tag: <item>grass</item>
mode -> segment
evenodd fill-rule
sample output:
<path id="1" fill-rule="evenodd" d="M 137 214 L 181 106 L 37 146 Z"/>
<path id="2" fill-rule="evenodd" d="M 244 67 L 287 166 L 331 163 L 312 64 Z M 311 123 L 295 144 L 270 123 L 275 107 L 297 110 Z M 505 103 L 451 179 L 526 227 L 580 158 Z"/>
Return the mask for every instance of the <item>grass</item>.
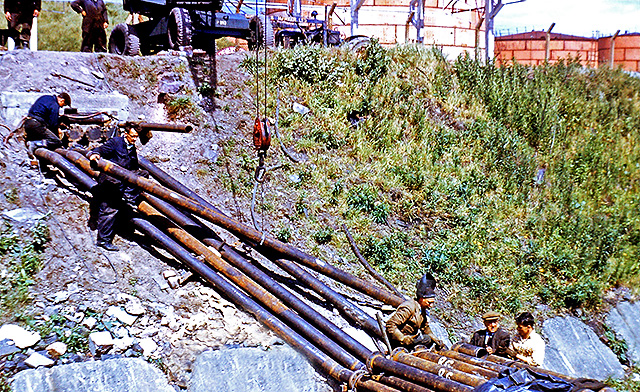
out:
<path id="1" fill-rule="evenodd" d="M 279 126 L 282 137 L 294 150 L 308 154 L 310 162 L 273 175 L 273 185 L 304 197 L 274 206 L 274 210 L 293 209 L 287 216 L 293 232 L 312 234 L 317 244 L 326 239 L 306 227 L 314 222 L 342 219 L 353 232 L 364 254 L 390 279 L 411 294 L 414 281 L 426 271 L 434 272 L 449 294 L 448 302 L 462 304 L 471 312 L 482 312 L 490 308 L 512 315 L 544 302 L 556 309 L 598 309 L 604 292 L 623 285 L 636 293 L 639 286 L 640 192 L 640 150 L 637 130 L 640 125 L 640 81 L 619 70 L 584 68 L 572 62 L 537 67 L 484 65 L 464 56 L 450 63 L 437 49 L 408 45 L 385 49 L 375 44 L 359 56 L 344 50 L 305 46 L 273 52 L 267 71 L 258 63 L 260 75 L 281 91 Z M 344 239 L 334 235 L 330 240 L 349 264 L 356 262 Z M 275 115 L 276 93 L 260 109 L 268 116 Z M 293 101 L 312 109 L 305 117 L 290 109 Z M 256 60 L 249 56 L 242 66 L 256 73 Z M 238 169 L 236 180 L 239 184 L 252 173 Z M 292 171 L 298 174 L 300 182 L 287 181 Z"/>
<path id="2" fill-rule="evenodd" d="M 31 301 L 29 294 L 29 288 L 34 282 L 33 278 L 42 266 L 41 255 L 50 238 L 48 228 L 44 222 L 37 221 L 26 233 L 15 229 L 9 224 L 5 222 L 0 223 L 0 269 L 4 275 L 0 283 L 0 324 L 10 321 L 29 319 L 25 313 L 26 307 Z"/>

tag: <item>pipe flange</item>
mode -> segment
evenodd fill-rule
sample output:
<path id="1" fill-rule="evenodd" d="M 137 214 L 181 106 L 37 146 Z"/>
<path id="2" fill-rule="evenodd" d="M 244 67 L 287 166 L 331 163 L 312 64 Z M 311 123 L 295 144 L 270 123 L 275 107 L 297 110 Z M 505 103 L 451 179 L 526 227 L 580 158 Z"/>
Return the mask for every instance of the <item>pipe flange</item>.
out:
<path id="1" fill-rule="evenodd" d="M 383 354 L 379 352 L 375 352 L 371 355 L 370 355 L 365 364 L 369 372 L 369 373 L 373 373 L 373 363 L 376 358 L 380 357 L 384 359 L 385 358 Z"/>
<path id="2" fill-rule="evenodd" d="M 357 384 L 363 376 L 367 374 L 367 370 L 361 369 L 353 372 L 348 381 L 348 390 L 351 391 L 357 391 L 356 386 Z"/>

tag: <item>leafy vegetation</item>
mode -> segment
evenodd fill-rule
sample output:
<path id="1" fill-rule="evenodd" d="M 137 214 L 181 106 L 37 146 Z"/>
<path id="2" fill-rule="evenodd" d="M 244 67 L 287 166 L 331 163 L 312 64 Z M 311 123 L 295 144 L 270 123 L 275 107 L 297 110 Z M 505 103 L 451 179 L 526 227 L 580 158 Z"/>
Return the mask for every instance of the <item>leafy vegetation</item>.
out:
<path id="1" fill-rule="evenodd" d="M 512 315 L 541 301 L 557 309 L 598 308 L 604 291 L 619 286 L 640 287 L 639 243 L 640 235 L 640 150 L 637 130 L 640 126 L 640 81 L 619 70 L 585 68 L 573 61 L 537 67 L 485 65 L 467 56 L 450 62 L 438 50 L 409 45 L 385 49 L 374 42 L 365 52 L 355 54 L 343 49 L 326 49 L 312 45 L 274 52 L 266 68 L 250 56 L 242 65 L 280 90 L 280 104 L 273 93 L 261 109 L 271 117 L 280 106 L 279 128 L 282 142 L 310 158 L 308 165 L 291 167 L 271 180 L 303 197 L 273 208 L 294 210 L 288 215 L 292 229 L 320 243 L 308 226 L 320 221 L 342 218 L 354 233 L 366 257 L 391 280 L 411 293 L 414 280 L 426 271 L 434 272 L 448 292 L 450 302 L 467 305 L 470 311 L 483 311 L 490 307 Z M 344 239 L 334 235 L 331 242 L 348 262 L 355 261 Z M 305 116 L 293 110 L 290 102 L 302 103 L 312 111 Z M 244 171 L 236 181 L 250 183 L 250 170 Z M 300 181 L 288 181 L 291 172 L 297 173 Z M 312 243 L 307 245 L 317 253 L 323 252 Z"/>
<path id="2" fill-rule="evenodd" d="M 48 228 L 44 222 L 39 221 L 26 233 L 21 233 L 6 223 L 0 223 L 0 272 L 2 276 L 0 283 L 0 324 L 8 320 L 24 318 L 25 306 L 30 302 L 29 291 L 29 286 L 34 283 L 33 278 L 42 266 L 41 254 L 50 238 Z"/>

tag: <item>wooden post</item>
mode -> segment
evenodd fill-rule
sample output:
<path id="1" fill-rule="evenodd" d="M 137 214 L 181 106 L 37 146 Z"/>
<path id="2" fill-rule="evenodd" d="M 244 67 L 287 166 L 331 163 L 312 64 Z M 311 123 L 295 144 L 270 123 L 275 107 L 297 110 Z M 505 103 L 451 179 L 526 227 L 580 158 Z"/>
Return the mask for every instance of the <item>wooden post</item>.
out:
<path id="1" fill-rule="evenodd" d="M 405 43 L 408 43 L 409 41 L 409 34 L 411 22 L 415 14 L 415 12 L 413 11 L 411 11 L 408 17 L 406 22 L 405 37 Z"/>
<path id="2" fill-rule="evenodd" d="M 547 64 L 549 60 L 550 54 L 550 34 L 555 25 L 553 22 L 546 32 L 545 54 L 545 64 Z"/>
<path id="3" fill-rule="evenodd" d="M 480 47 L 479 49 L 480 41 L 480 30 L 485 18 L 481 16 L 478 22 L 475 27 L 475 56 L 476 60 L 478 60 L 480 56 Z"/>
<path id="4" fill-rule="evenodd" d="M 611 40 L 610 51 L 611 49 L 610 64 L 610 68 L 612 69 L 614 68 L 615 50 L 615 40 L 618 35 L 620 31 L 621 30 L 617 30 L 615 34 L 612 36 Z"/>
<path id="5" fill-rule="evenodd" d="M 337 3 L 335 2 L 333 2 L 330 9 L 329 10 L 326 17 L 325 23 L 328 29 L 331 29 L 332 27 L 332 16 L 334 12 L 337 5 Z"/>

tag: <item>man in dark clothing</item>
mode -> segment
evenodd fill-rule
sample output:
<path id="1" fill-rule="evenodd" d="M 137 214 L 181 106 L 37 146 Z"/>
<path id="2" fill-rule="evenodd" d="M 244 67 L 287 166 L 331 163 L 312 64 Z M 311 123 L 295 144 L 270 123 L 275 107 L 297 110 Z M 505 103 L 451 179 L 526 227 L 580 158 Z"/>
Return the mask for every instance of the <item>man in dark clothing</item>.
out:
<path id="1" fill-rule="evenodd" d="M 4 5 L 4 10 L 5 16 L 8 22 L 9 30 L 9 36 L 14 39 L 16 48 L 23 48 L 28 49 L 31 35 L 31 30 L 34 17 L 38 17 L 41 9 L 41 0 L 5 0 Z"/>
<path id="2" fill-rule="evenodd" d="M 416 299 L 410 299 L 402 303 L 390 317 L 386 323 L 386 332 L 393 348 L 400 347 L 404 347 L 408 349 L 412 349 L 419 345 L 427 346 L 428 347 L 434 345 L 439 349 L 446 348 L 445 344 L 435 337 L 430 328 L 428 318 L 428 309 L 432 307 L 435 302 L 435 280 L 430 274 L 426 274 L 417 282 L 416 289 Z"/>
<path id="3" fill-rule="evenodd" d="M 31 107 L 25 120 L 24 125 L 28 147 L 31 153 L 38 148 L 54 149 L 63 146 L 58 133 L 59 123 L 59 111 L 61 107 L 71 105 L 70 95 L 64 92 L 56 96 L 52 95 L 46 95 L 39 97 Z"/>
<path id="4" fill-rule="evenodd" d="M 103 0 L 74 0 L 70 5 L 72 9 L 83 16 L 82 27 L 82 38 L 81 51 L 84 52 L 107 52 L 106 46 L 107 42 L 106 34 L 105 30 L 108 26 L 108 17 L 106 5 Z"/>
<path id="5" fill-rule="evenodd" d="M 118 251 L 117 247 L 112 243 L 115 235 L 117 220 L 120 212 L 125 210 L 135 211 L 139 194 L 138 189 L 102 172 L 98 178 L 98 186 L 93 193 L 98 207 L 97 228 L 97 246 L 110 251 Z M 135 172 L 139 175 L 148 176 L 146 171 L 139 169 L 139 165 L 135 143 L 138 137 L 138 131 L 132 127 L 125 132 L 124 137 L 120 136 L 114 137 L 88 153 L 89 159 L 93 161 L 104 158 L 124 168 Z"/>
<path id="6" fill-rule="evenodd" d="M 475 332 L 470 340 L 470 344 L 479 347 L 486 348 L 489 354 L 493 354 L 505 357 L 507 357 L 507 349 L 509 348 L 510 340 L 510 335 L 499 326 L 500 315 L 494 311 L 489 311 L 482 316 L 483 321 L 486 328 Z"/>

